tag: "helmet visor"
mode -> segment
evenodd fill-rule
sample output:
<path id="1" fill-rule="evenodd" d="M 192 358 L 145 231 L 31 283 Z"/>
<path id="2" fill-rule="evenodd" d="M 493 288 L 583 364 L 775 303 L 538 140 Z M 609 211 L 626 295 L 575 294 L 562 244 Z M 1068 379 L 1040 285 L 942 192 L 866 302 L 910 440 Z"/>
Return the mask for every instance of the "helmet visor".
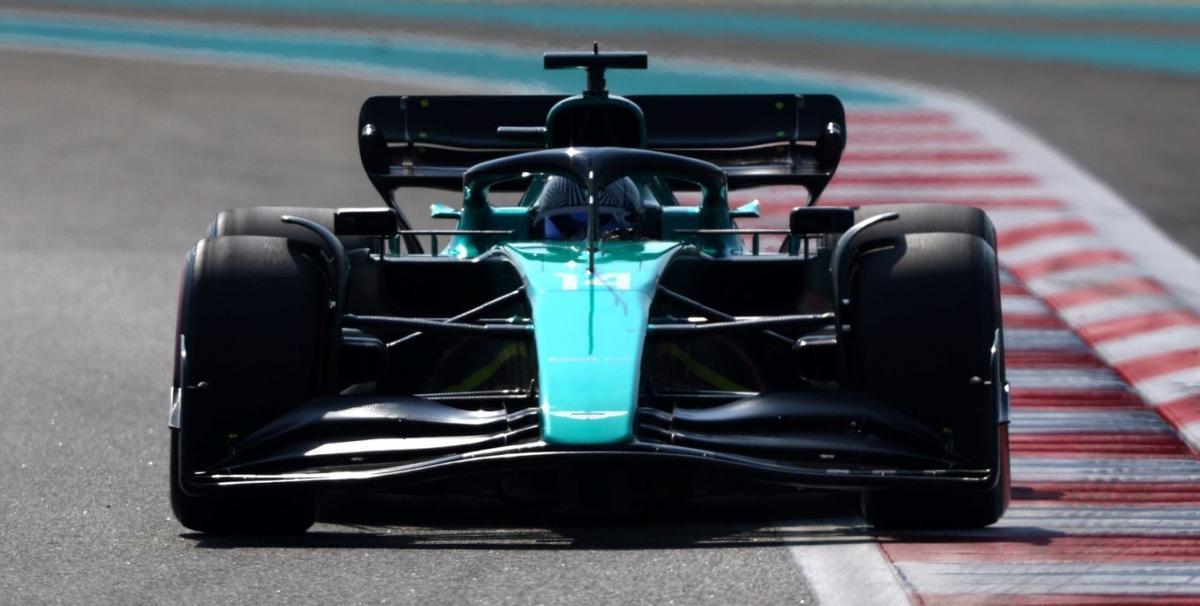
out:
<path id="1" fill-rule="evenodd" d="M 585 239 L 587 234 L 588 213 L 586 209 L 551 215 L 545 220 L 545 238 L 549 240 L 562 240 Z M 621 228 L 623 223 L 618 213 L 606 208 L 597 208 L 598 216 L 597 233 L 601 234 Z"/>

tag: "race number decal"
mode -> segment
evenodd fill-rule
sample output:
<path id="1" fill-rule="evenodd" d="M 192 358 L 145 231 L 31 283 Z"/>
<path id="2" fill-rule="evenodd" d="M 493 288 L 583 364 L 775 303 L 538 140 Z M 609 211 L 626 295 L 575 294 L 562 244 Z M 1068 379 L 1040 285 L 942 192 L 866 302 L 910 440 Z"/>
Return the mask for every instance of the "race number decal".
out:
<path id="1" fill-rule="evenodd" d="M 581 284 L 587 286 L 600 286 L 615 290 L 630 290 L 632 282 L 631 274 L 627 272 L 617 272 L 600 274 L 586 278 L 574 273 L 559 272 L 555 274 L 562 280 L 561 290 L 579 290 Z"/>

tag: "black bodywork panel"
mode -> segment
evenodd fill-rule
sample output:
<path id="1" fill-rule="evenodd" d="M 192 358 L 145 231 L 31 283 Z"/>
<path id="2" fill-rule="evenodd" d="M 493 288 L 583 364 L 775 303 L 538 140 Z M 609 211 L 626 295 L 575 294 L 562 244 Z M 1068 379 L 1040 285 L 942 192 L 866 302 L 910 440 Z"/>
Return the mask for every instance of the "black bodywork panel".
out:
<path id="1" fill-rule="evenodd" d="M 714 162 L 728 173 L 731 189 L 778 184 L 800 185 L 809 189 L 814 200 L 835 172 L 845 137 L 845 113 L 839 99 L 829 95 L 634 95 L 627 98 L 641 108 L 645 118 L 647 148 Z M 369 98 L 362 106 L 359 118 L 360 150 L 364 167 L 377 188 L 385 192 L 404 185 L 457 189 L 462 186 L 462 173 L 469 167 L 480 162 L 545 147 L 531 145 L 527 137 L 504 136 L 496 130 L 501 127 L 532 127 L 545 125 L 548 112 L 566 96 L 548 95 L 510 96 L 382 96 Z M 838 139 L 829 139 L 830 128 L 836 130 Z"/>

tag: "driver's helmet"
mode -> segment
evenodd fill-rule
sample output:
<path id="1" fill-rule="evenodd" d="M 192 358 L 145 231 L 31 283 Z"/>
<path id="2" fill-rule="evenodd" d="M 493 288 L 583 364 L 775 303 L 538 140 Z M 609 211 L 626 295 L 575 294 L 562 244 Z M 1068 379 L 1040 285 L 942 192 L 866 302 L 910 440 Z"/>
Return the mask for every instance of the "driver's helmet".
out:
<path id="1" fill-rule="evenodd" d="M 586 238 L 588 219 L 588 190 L 567 177 L 550 176 L 533 204 L 536 223 L 542 225 L 545 238 L 551 240 L 573 240 Z M 614 181 L 601 190 L 596 201 L 598 219 L 597 232 L 601 237 L 610 234 L 634 231 L 642 225 L 644 210 L 639 190 L 632 180 L 627 177 Z"/>

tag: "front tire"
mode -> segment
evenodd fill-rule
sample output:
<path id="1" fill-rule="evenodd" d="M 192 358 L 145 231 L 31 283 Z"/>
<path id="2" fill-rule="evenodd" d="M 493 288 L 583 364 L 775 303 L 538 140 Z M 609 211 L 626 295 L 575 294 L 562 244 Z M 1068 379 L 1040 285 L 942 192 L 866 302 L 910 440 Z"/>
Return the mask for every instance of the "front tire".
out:
<path id="1" fill-rule="evenodd" d="M 180 411 L 171 438 L 171 506 L 179 522 L 192 530 L 221 534 L 273 534 L 302 532 L 316 520 L 315 497 L 298 494 L 237 497 L 190 494 L 185 483 L 191 472 L 210 469 L 231 455 L 235 441 L 306 401 L 327 391 L 330 349 L 330 292 L 317 248 L 280 238 L 256 236 L 231 236 L 202 240 L 189 257 L 181 286 L 178 343 L 187 352 L 179 358 L 175 386 L 180 392 Z"/>
<path id="2" fill-rule="evenodd" d="M 882 530 L 926 529 L 971 529 L 987 527 L 999 520 L 1007 509 L 1010 497 L 1010 474 L 1008 453 L 1006 446 L 1000 457 L 1000 466 L 996 485 L 990 489 L 966 492 L 932 491 L 926 492 L 877 490 L 864 492 L 861 501 L 861 512 L 865 519 L 875 527 Z M 1003 444 L 1007 444 L 1007 428 L 1003 427 L 1000 438 Z"/>
<path id="3" fill-rule="evenodd" d="M 956 233 L 972 235 L 982 239 L 995 251 L 997 247 L 995 228 L 984 211 L 975 207 L 934 203 L 920 203 L 918 204 L 887 204 L 862 207 L 854 209 L 854 219 L 856 223 L 880 214 L 895 213 L 900 216 L 895 220 L 881 223 L 872 227 L 869 233 L 869 238 L 892 238 L 921 233 Z"/>
<path id="4" fill-rule="evenodd" d="M 995 470 L 996 483 L 985 489 L 920 491 L 902 490 L 875 490 L 864 493 L 861 510 L 869 522 L 879 528 L 977 528 L 995 523 L 1007 508 L 1009 493 L 1007 427 L 1002 418 L 999 391 L 1003 383 L 1002 343 L 998 343 L 1001 327 L 997 266 L 994 248 L 983 238 L 965 233 L 909 233 L 874 241 L 867 231 L 851 277 L 851 372 L 859 387 L 895 404 L 925 425 L 947 431 L 956 453 L 975 464 Z"/>
<path id="5" fill-rule="evenodd" d="M 176 520 L 186 528 L 199 532 L 218 535 L 291 535 L 303 533 L 315 523 L 317 516 L 317 504 L 315 498 L 302 496 L 284 497 L 209 497 L 188 495 L 183 489 L 180 482 L 180 463 L 179 429 L 171 428 L 170 504 Z"/>

